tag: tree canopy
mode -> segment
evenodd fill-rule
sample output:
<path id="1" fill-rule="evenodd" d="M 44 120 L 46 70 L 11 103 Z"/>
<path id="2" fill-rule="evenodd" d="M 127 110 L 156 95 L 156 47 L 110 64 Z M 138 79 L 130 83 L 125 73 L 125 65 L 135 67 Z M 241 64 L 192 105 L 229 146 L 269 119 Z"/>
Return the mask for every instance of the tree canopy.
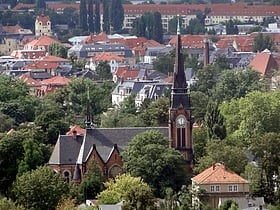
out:
<path id="1" fill-rule="evenodd" d="M 67 196 L 70 191 L 70 185 L 58 174 L 57 174 L 52 170 L 47 167 L 40 167 L 32 172 L 27 172 L 20 176 L 18 176 L 12 187 L 12 196 L 16 199 L 16 203 L 22 205 L 28 209 L 37 209 L 46 210 L 55 209 L 59 201 L 63 196 Z"/>
<path id="2" fill-rule="evenodd" d="M 176 191 L 180 189 L 182 185 L 187 183 L 187 178 L 183 167 L 184 161 L 183 156 L 177 151 L 173 149 L 168 147 L 168 141 L 162 134 L 157 131 L 147 131 L 134 137 L 123 154 L 124 162 L 126 170 L 133 176 L 142 177 L 145 182 L 149 184 L 152 188 L 156 196 L 163 196 L 166 188 L 170 187 Z M 170 177 L 167 181 L 166 177 Z"/>
<path id="3" fill-rule="evenodd" d="M 105 184 L 106 189 L 98 195 L 98 199 L 100 204 L 115 204 L 125 199 L 125 203 L 123 208 L 127 210 L 129 209 L 150 210 L 154 209 L 154 196 L 151 189 L 148 184 L 147 184 L 139 177 L 133 177 L 128 174 L 124 174 L 116 177 L 115 180 L 110 180 L 107 182 Z"/>

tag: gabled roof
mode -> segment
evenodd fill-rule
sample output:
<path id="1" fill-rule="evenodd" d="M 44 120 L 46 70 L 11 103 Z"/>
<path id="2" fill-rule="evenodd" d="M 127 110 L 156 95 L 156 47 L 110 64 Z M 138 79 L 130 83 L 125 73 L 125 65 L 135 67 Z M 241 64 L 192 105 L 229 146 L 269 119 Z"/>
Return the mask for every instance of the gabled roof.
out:
<path id="1" fill-rule="evenodd" d="M 94 61 L 107 61 L 109 62 L 114 59 L 115 60 L 118 62 L 122 62 L 124 59 L 123 57 L 119 56 L 114 53 L 108 52 L 104 52 L 99 54 L 98 54 L 91 59 Z"/>
<path id="2" fill-rule="evenodd" d="M 60 43 L 60 41 L 53 37 L 47 36 L 41 36 L 39 37 L 38 37 L 32 40 L 32 41 L 26 44 L 31 45 L 34 47 L 39 46 L 48 46 L 53 43 Z"/>
<path id="3" fill-rule="evenodd" d="M 26 72 L 28 73 L 22 74 L 19 78 L 19 79 L 25 82 L 28 86 L 33 87 L 40 87 L 41 85 L 41 83 L 33 78 L 32 77 L 30 73 L 31 72 Z"/>
<path id="4" fill-rule="evenodd" d="M 32 34 L 32 31 L 31 30 L 22 28 L 20 25 L 17 24 L 13 26 L 2 26 L 3 30 L 8 34 Z"/>
<path id="5" fill-rule="evenodd" d="M 197 184 L 215 184 L 232 183 L 236 184 L 241 183 L 249 183 L 248 181 L 232 171 L 226 168 L 224 164 L 220 163 L 215 163 L 210 167 L 194 177 L 191 179 Z"/>
<path id="6" fill-rule="evenodd" d="M 71 81 L 68 78 L 60 76 L 57 76 L 41 81 L 41 84 L 46 85 L 66 85 Z"/>
<path id="7" fill-rule="evenodd" d="M 137 78 L 138 78 L 138 73 L 139 75 L 140 70 L 129 70 L 127 66 L 122 66 L 118 67 L 118 68 L 114 74 L 115 75 L 119 78 L 122 78 L 122 80 L 133 80 Z"/>
<path id="8" fill-rule="evenodd" d="M 92 34 L 92 33 L 88 36 L 82 41 L 83 43 L 88 44 L 100 42 L 108 42 L 108 38 L 106 33 L 104 32 L 102 32 L 96 35 Z"/>
<path id="9" fill-rule="evenodd" d="M 48 61 L 40 60 L 38 60 L 25 66 L 24 67 L 23 69 L 55 69 L 59 67 L 60 66 L 56 63 Z"/>
<path id="10" fill-rule="evenodd" d="M 251 61 L 249 65 L 250 67 L 251 65 L 252 69 L 257 71 L 262 75 L 260 76 L 265 76 L 268 72 L 268 71 L 272 69 L 276 69 L 278 66 L 277 62 L 276 61 L 273 57 L 273 55 L 269 52 L 264 52 L 260 53 L 257 53 L 256 55 Z"/>
<path id="11" fill-rule="evenodd" d="M 44 61 L 55 62 L 69 62 L 69 60 L 61 57 L 51 55 L 47 55 L 45 56 L 40 59 Z"/>
<path id="12" fill-rule="evenodd" d="M 36 17 L 36 21 L 43 23 L 41 24 L 43 25 L 47 25 L 50 20 L 49 16 L 45 15 L 42 14 L 42 15 Z"/>
<path id="13" fill-rule="evenodd" d="M 204 43 L 205 35 L 182 35 L 181 38 L 182 43 L 182 47 L 195 48 L 202 48 L 204 47 Z M 175 46 L 177 41 L 177 35 L 173 36 L 169 42 L 169 43 L 171 46 Z"/>

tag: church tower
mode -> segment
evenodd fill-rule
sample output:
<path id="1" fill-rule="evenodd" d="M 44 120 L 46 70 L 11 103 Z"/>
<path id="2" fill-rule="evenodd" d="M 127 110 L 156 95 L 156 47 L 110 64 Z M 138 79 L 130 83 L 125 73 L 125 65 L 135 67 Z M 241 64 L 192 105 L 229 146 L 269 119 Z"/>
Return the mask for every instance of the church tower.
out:
<path id="1" fill-rule="evenodd" d="M 178 20 L 177 31 L 177 35 L 176 54 L 174 70 L 173 83 L 171 95 L 171 102 L 169 112 L 169 137 L 170 147 L 174 148 L 182 153 L 185 159 L 186 169 L 188 173 L 192 173 L 192 170 L 194 162 L 193 146 L 192 137 L 192 132 L 193 120 L 191 114 L 191 110 L 190 97 L 188 91 L 184 69 L 184 59 L 182 51 L 180 29 Z"/>

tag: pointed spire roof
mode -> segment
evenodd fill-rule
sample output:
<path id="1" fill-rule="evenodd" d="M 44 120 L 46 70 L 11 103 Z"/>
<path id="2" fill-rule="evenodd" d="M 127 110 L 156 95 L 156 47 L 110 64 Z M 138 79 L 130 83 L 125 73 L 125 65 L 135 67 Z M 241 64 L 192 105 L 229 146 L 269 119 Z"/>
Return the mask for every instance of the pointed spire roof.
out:
<path id="1" fill-rule="evenodd" d="M 90 101 L 89 92 L 89 88 L 88 86 L 87 93 L 87 111 L 86 122 L 85 122 L 87 130 L 89 128 L 91 128 L 92 120 L 91 122 L 90 111 L 90 103 L 89 105 Z"/>
<path id="2" fill-rule="evenodd" d="M 179 16 L 178 15 L 177 30 L 177 39 L 176 50 L 176 54 L 174 72 L 173 88 L 187 88 L 186 79 L 184 69 L 184 59 L 182 51 L 182 46 L 180 30 L 179 20 Z"/>

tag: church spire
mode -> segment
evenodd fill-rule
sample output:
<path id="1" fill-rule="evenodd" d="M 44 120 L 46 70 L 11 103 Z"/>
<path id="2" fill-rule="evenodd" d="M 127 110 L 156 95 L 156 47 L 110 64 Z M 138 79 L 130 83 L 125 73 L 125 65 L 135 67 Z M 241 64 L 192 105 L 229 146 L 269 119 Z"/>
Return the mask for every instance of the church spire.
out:
<path id="1" fill-rule="evenodd" d="M 91 128 L 92 120 L 91 122 L 90 111 L 90 103 L 89 90 L 89 86 L 87 89 L 87 111 L 86 122 L 85 122 L 87 130 L 89 128 Z"/>
<path id="2" fill-rule="evenodd" d="M 187 88 L 186 81 L 186 79 L 184 69 L 184 59 L 182 51 L 182 46 L 180 28 L 180 18 L 178 14 L 177 19 L 177 37 L 176 50 L 176 54 L 174 70 L 173 88 Z"/>

